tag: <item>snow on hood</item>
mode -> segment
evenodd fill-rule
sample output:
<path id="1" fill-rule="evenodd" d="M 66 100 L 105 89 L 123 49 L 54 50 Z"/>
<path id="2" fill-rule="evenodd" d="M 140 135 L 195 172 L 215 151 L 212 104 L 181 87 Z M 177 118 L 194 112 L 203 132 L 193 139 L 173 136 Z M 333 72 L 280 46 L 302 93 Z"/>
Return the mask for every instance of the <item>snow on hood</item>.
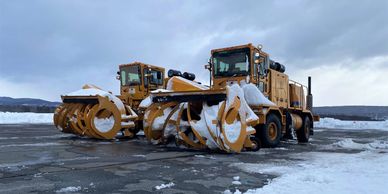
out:
<path id="1" fill-rule="evenodd" d="M 191 85 L 201 90 L 207 90 L 210 88 L 208 87 L 193 81 L 191 81 L 182 77 L 178 76 L 175 76 L 172 78 L 177 79 L 178 79 L 189 84 L 190 85 Z M 173 79 L 170 79 L 167 83 L 166 89 L 171 90 L 172 87 L 173 89 Z"/>
<path id="2" fill-rule="evenodd" d="M 245 99 L 248 104 L 251 105 L 255 106 L 264 105 L 274 106 L 275 104 L 263 95 L 263 94 L 254 84 L 250 83 L 248 84 L 242 83 L 241 86 L 244 92 Z"/>

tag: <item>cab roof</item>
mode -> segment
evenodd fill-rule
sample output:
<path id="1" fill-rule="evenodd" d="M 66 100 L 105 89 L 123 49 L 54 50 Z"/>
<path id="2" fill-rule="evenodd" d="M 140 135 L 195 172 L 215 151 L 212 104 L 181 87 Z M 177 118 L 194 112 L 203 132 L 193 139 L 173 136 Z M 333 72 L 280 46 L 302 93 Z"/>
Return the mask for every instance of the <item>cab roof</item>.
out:
<path id="1" fill-rule="evenodd" d="M 119 68 L 131 66 L 139 65 L 143 67 L 150 67 L 154 69 L 158 69 L 163 71 L 166 70 L 162 67 L 152 65 L 140 62 L 135 61 L 135 62 L 130 63 L 126 64 L 121 64 L 120 63 Z"/>

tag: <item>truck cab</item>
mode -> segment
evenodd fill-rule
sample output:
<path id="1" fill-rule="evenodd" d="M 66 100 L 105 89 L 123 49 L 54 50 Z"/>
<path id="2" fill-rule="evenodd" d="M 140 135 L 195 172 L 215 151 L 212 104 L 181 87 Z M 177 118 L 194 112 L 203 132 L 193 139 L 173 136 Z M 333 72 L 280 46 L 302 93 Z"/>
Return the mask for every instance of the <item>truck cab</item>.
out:
<path id="1" fill-rule="evenodd" d="M 165 72 L 164 68 L 159 67 L 143 63 L 137 62 L 132 63 L 119 65 L 119 69 L 117 79 L 120 80 L 120 93 L 122 97 L 126 101 L 133 107 L 137 108 L 140 102 L 148 96 L 151 91 L 158 89 L 163 89 L 165 85 L 164 76 L 164 72 Z"/>

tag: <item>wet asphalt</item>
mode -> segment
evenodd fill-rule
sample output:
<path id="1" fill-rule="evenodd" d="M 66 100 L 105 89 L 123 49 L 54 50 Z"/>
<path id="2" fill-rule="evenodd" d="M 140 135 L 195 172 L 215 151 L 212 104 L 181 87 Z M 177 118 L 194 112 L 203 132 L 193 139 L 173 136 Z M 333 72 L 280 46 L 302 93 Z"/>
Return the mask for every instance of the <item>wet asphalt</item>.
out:
<path id="1" fill-rule="evenodd" d="M 228 189 L 232 191 L 238 190 L 243 192 L 249 189 L 264 187 L 275 175 L 245 172 L 236 167 L 245 163 L 272 163 L 276 161 L 289 161 L 296 160 L 289 156 L 296 153 L 301 154 L 308 152 L 360 152 L 360 150 L 342 149 L 324 149 L 328 145 L 332 144 L 343 138 L 352 138 L 355 142 L 366 143 L 375 140 L 388 140 L 388 132 L 373 130 L 350 130 L 316 129 L 315 133 L 310 142 L 306 144 L 298 144 L 296 140 L 290 140 L 282 143 L 278 148 L 262 149 L 256 152 L 243 152 L 239 154 L 229 154 L 206 151 L 197 151 L 179 148 L 174 145 L 164 146 L 150 145 L 143 136 L 128 140 L 118 140 L 106 141 L 83 138 L 68 134 L 64 134 L 55 129 L 53 125 L 0 125 L 0 193 L 52 193 L 64 191 L 68 188 L 77 188 L 71 193 L 221 193 Z M 237 175 L 241 184 L 232 183 Z M 163 184 L 169 184 L 170 187 L 160 188 Z"/>

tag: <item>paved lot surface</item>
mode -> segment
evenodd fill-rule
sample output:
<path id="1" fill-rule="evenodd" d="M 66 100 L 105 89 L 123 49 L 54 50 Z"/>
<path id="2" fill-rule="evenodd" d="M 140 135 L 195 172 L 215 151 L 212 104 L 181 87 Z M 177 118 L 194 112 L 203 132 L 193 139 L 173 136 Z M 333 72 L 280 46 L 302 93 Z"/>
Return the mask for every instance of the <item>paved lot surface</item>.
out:
<path id="1" fill-rule="evenodd" d="M 337 141 L 341 138 L 349 138 L 361 142 L 366 142 L 376 139 L 387 139 L 388 132 L 369 130 L 359 131 L 329 130 L 317 129 L 310 143 L 306 144 L 299 144 L 295 141 L 283 142 L 279 148 L 271 149 L 262 149 L 257 152 L 244 152 L 240 154 L 226 154 L 210 152 L 201 152 L 173 147 L 149 145 L 141 135 L 137 139 L 108 141 L 93 140 L 60 133 L 52 125 L 0 125 L 0 193 L 49 193 L 65 191 L 71 191 L 75 193 L 131 193 L 221 193 L 228 189 L 232 191 L 238 189 L 243 192 L 248 189 L 262 187 L 275 177 L 274 175 L 243 172 L 233 165 L 240 163 L 267 163 L 275 161 L 294 160 L 288 155 L 297 153 L 312 152 L 357 152 L 357 150 L 341 149 L 331 150 L 321 148 Z M 240 176 L 240 184 L 232 183 L 235 176 Z M 164 183 L 171 187 L 160 188 Z"/>

